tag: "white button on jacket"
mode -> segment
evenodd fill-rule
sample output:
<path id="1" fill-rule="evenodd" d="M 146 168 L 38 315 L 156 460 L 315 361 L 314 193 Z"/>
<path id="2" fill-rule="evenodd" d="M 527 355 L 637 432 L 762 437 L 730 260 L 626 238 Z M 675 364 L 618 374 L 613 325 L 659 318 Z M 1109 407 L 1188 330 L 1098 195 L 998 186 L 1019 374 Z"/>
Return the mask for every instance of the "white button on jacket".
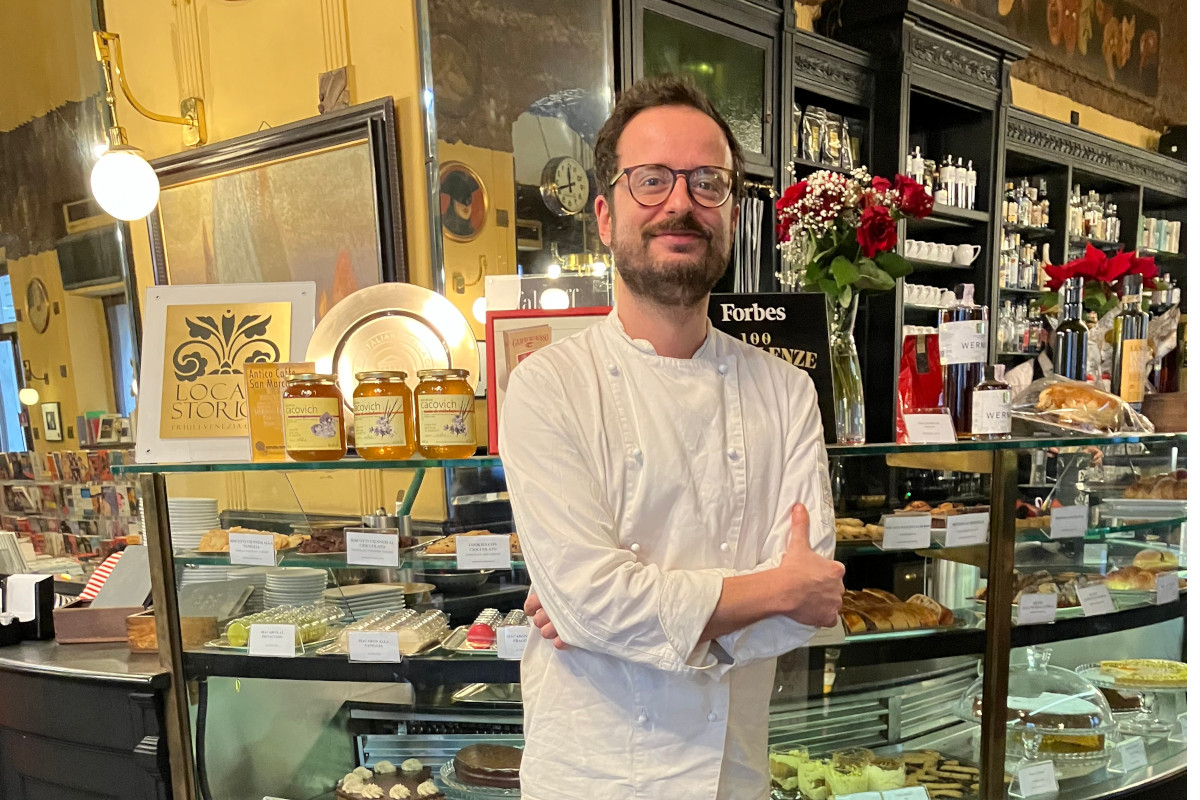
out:
<path id="1" fill-rule="evenodd" d="M 522 662 L 526 746 L 520 776 L 525 800 L 679 800 L 760 800 L 767 797 L 767 719 L 776 656 L 806 644 L 814 631 L 787 618 L 773 617 L 711 643 L 698 640 L 720 597 L 722 578 L 776 566 L 787 545 L 792 503 L 803 502 L 811 513 L 810 540 L 817 552 L 831 556 L 835 539 L 827 460 L 813 385 L 805 372 L 710 328 L 704 344 L 690 360 L 659 357 L 648 342 L 628 338 L 614 312 L 605 321 L 530 356 L 511 375 L 500 427 L 500 443 L 513 511 L 534 588 L 568 649 L 561 651 L 539 636 L 531 637 Z M 641 450 L 640 466 L 628 458 L 633 449 Z"/>

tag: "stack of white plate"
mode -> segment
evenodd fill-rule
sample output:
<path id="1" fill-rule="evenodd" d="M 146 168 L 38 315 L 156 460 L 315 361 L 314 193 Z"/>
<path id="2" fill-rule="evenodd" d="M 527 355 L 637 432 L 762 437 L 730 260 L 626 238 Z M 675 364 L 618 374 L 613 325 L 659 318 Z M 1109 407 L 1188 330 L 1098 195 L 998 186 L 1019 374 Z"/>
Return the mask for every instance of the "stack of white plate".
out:
<path id="1" fill-rule="evenodd" d="M 233 570 L 227 565 L 185 565 L 180 569 L 177 584 L 181 586 L 196 583 L 221 582 L 229 579 Z"/>
<path id="2" fill-rule="evenodd" d="M 376 585 L 364 584 L 342 587 L 336 587 L 325 590 L 324 595 L 325 603 L 337 607 L 354 619 L 359 619 L 375 611 L 384 610 L 401 610 L 405 608 L 405 603 L 403 587 L 395 585 L 383 584 Z"/>
<path id="3" fill-rule="evenodd" d="M 204 534 L 220 525 L 217 499 L 212 498 L 168 498 L 168 514 L 173 548 L 193 550 L 198 547 Z"/>
<path id="4" fill-rule="evenodd" d="M 253 585 L 253 591 L 244 608 L 244 614 L 256 613 L 264 610 L 266 583 L 267 578 L 266 574 L 267 568 L 263 567 L 246 567 L 230 570 L 227 576 L 231 579 L 238 579 L 247 580 Z"/>
<path id="5" fill-rule="evenodd" d="M 266 571 L 264 607 L 268 609 L 280 606 L 298 606 L 324 604 L 323 592 L 325 588 L 327 574 L 324 570 L 309 568 L 276 568 Z"/>

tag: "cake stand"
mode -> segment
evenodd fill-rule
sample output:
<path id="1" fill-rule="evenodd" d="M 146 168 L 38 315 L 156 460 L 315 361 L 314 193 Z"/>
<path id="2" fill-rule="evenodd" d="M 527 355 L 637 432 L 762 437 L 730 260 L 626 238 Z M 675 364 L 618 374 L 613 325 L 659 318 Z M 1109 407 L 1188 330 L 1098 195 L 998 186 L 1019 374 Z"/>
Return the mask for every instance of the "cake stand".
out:
<path id="1" fill-rule="evenodd" d="M 1139 709 L 1119 720 L 1118 729 L 1121 733 L 1140 735 L 1149 738 L 1160 738 L 1172 731 L 1173 721 L 1159 719 L 1155 711 L 1156 696 L 1160 694 L 1186 694 L 1186 686 L 1165 686 L 1142 685 L 1126 682 L 1119 683 L 1112 678 L 1102 673 L 1099 663 L 1089 663 L 1077 667 L 1075 671 L 1081 676 L 1097 687 L 1123 691 L 1131 691 L 1137 694 L 1139 702 Z"/>

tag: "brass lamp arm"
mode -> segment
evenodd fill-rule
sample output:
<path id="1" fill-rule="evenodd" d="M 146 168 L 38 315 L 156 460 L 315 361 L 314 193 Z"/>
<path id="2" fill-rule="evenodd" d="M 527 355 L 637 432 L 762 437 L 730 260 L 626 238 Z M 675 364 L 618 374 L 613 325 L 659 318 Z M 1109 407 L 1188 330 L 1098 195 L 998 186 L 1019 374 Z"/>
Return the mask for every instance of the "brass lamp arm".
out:
<path id="1" fill-rule="evenodd" d="M 173 116 L 156 113 L 147 108 L 136 99 L 129 86 L 123 66 L 122 52 L 119 34 L 103 31 L 94 31 L 94 41 L 97 60 L 105 66 L 105 76 L 108 90 L 106 99 L 113 111 L 114 127 L 116 127 L 115 98 L 112 91 L 112 76 L 109 71 L 114 72 L 123 94 L 134 109 L 151 120 L 184 126 L 187 131 L 188 144 L 204 144 L 207 140 L 206 123 L 202 99 L 196 98 L 187 98 L 181 102 L 182 116 Z"/>

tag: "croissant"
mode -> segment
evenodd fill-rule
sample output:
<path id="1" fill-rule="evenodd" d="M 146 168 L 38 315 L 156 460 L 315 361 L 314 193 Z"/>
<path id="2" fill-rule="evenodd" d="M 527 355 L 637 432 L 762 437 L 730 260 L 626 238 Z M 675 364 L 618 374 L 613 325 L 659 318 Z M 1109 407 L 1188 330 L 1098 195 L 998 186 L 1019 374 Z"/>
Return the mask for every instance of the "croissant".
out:
<path id="1" fill-rule="evenodd" d="M 1103 430 L 1114 431 L 1119 428 L 1119 412 L 1121 401 L 1117 396 L 1080 383 L 1057 383 L 1042 389 L 1036 407 L 1037 411 L 1053 411 L 1060 422 L 1090 425 Z"/>

